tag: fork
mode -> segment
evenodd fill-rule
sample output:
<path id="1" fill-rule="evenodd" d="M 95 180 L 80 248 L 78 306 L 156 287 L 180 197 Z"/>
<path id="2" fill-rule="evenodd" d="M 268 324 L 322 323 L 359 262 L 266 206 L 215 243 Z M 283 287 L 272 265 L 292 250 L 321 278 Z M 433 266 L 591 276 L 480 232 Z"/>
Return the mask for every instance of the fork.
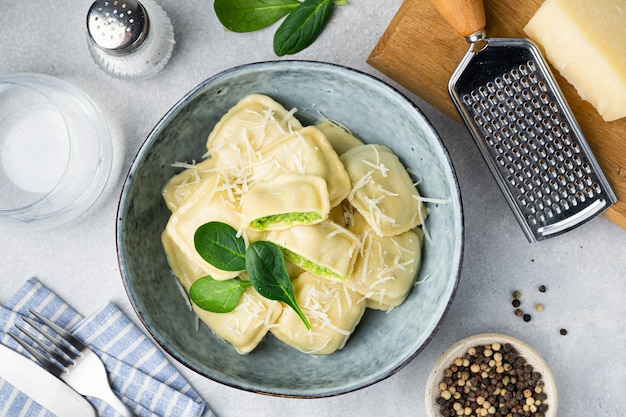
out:
<path id="1" fill-rule="evenodd" d="M 104 365 L 98 356 L 88 347 L 67 331 L 30 308 L 30 313 L 36 317 L 39 321 L 56 333 L 58 337 L 53 336 L 43 329 L 41 325 L 31 318 L 23 317 L 24 321 L 52 344 L 48 344 L 16 322 L 15 327 L 29 338 L 47 354 L 47 356 L 22 339 L 10 333 L 11 337 L 39 361 L 45 369 L 65 382 L 83 396 L 89 396 L 98 398 L 106 402 L 124 417 L 134 417 L 134 415 L 126 405 L 112 392 Z"/>

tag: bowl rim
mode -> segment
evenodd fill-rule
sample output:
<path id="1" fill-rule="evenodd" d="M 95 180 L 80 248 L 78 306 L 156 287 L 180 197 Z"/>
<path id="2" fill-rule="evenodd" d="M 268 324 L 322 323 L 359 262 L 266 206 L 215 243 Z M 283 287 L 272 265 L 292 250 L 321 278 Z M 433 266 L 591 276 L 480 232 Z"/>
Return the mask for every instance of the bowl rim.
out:
<path id="1" fill-rule="evenodd" d="M 287 398 L 324 398 L 342 395 L 368 387 L 386 379 L 400 371 L 425 349 L 441 327 L 455 297 L 458 289 L 463 264 L 465 235 L 463 203 L 458 178 L 448 151 L 439 134 L 420 108 L 402 92 L 387 82 L 363 71 L 339 64 L 312 60 L 287 59 L 283 60 L 256 61 L 235 66 L 217 73 L 202 81 L 190 90 L 166 112 L 143 141 L 131 163 L 123 184 L 116 213 L 116 252 L 121 279 L 132 307 L 143 326 L 160 348 L 190 370 L 220 384 L 245 391 L 265 395 Z M 148 321 L 140 309 L 125 277 L 125 269 L 122 250 L 123 221 L 122 216 L 125 201 L 132 186 L 135 172 L 148 153 L 148 148 L 154 137 L 163 127 L 169 118 L 173 115 L 207 85 L 231 74 L 249 68 L 256 68 L 294 65 L 292 64 L 332 68 L 346 71 L 373 82 L 388 90 L 410 106 L 422 118 L 440 147 L 453 181 L 450 187 L 458 202 L 458 231 L 455 246 L 459 248 L 453 261 L 454 281 L 450 291 L 450 296 L 442 310 L 440 316 L 433 325 L 433 330 L 420 346 L 409 355 L 399 358 L 396 364 L 387 370 L 364 379 L 358 383 L 347 386 L 342 386 L 314 393 L 304 392 L 285 392 L 276 390 L 253 388 L 232 382 L 199 369 L 183 356 L 169 348 L 166 343 L 162 342 L 158 333 L 150 327 Z"/>
<path id="2" fill-rule="evenodd" d="M 490 344 L 495 342 L 508 343 L 512 345 L 522 357 L 526 358 L 526 362 L 532 365 L 534 370 L 541 372 L 544 383 L 544 390 L 548 396 L 548 403 L 549 407 L 545 417 L 555 417 L 557 412 L 558 398 L 556 384 L 553 375 L 549 366 L 537 351 L 526 343 L 514 337 L 505 334 L 495 333 L 482 333 L 466 337 L 456 342 L 446 349 L 437 359 L 434 364 L 426 382 L 425 391 L 425 405 L 428 417 L 441 417 L 440 413 L 436 412 L 437 406 L 435 402 L 439 390 L 438 385 L 442 378 L 445 370 L 455 359 L 461 357 L 470 347 Z"/>

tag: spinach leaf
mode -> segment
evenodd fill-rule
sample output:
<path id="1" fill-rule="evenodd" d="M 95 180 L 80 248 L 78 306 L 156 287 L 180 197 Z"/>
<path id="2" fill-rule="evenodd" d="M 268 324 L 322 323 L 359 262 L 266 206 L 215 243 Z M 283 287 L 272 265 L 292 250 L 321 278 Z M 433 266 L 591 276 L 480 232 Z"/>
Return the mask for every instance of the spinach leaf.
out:
<path id="1" fill-rule="evenodd" d="M 217 313 L 226 313 L 232 311 L 238 305 L 241 294 L 253 284 L 249 281 L 244 281 L 237 279 L 232 279 L 221 281 L 216 280 L 209 276 L 205 276 L 195 281 L 191 286 L 189 291 L 191 300 L 199 307 L 205 310 Z"/>
<path id="2" fill-rule="evenodd" d="M 297 8 L 301 3 L 297 0 L 215 0 L 214 5 L 214 9 L 217 16 L 221 23 L 229 30 L 236 32 L 250 32 L 262 29 L 274 23 L 287 14 Z"/>
<path id="3" fill-rule="evenodd" d="M 245 253 L 246 251 L 244 239 L 237 235 L 237 231 L 229 225 L 221 222 L 209 222 L 198 227 L 194 234 L 194 245 L 196 250 L 202 258 L 220 270 L 229 271 L 241 271 L 245 269 Z"/>
<path id="4" fill-rule="evenodd" d="M 322 31 L 330 17 L 333 6 L 333 0 L 304 0 L 294 11 L 289 14 L 276 31 L 273 42 L 274 50 L 275 54 L 279 56 L 290 54 L 294 54 L 306 48 L 311 45 Z"/>
<path id="5" fill-rule="evenodd" d="M 282 252 L 279 247 L 270 242 L 264 241 L 258 241 L 251 244 L 248 248 L 245 255 L 246 261 L 246 268 L 251 281 L 258 293 L 266 298 L 283 302 L 288 305 L 296 312 L 303 322 L 308 330 L 312 330 L 309 322 L 298 305 L 294 293 L 290 278 L 287 273 Z"/>

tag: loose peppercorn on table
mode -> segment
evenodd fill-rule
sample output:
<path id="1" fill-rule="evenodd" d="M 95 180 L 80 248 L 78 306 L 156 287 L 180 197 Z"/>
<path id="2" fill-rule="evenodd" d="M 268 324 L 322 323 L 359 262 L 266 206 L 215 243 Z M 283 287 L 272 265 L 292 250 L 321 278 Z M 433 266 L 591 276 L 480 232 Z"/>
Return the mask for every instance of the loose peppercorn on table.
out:
<path id="1" fill-rule="evenodd" d="M 288 415 L 293 417 L 393 415 L 397 417 L 425 416 L 425 385 L 436 359 L 454 342 L 478 333 L 500 333 L 515 337 L 537 350 L 552 370 L 558 392 L 558 414 L 566 417 L 621 416 L 626 408 L 626 397 L 620 392 L 626 381 L 626 362 L 621 359 L 626 341 L 626 257 L 626 231 L 601 216 L 577 229 L 538 244 L 528 243 L 465 127 L 433 107 L 365 62 L 401 5 L 402 0 L 365 0 L 335 7 L 332 16 L 319 38 L 309 47 L 286 59 L 307 59 L 345 65 L 373 75 L 399 89 L 420 108 L 435 127 L 448 150 L 459 181 L 463 200 L 465 235 L 463 268 L 456 295 L 437 333 L 412 362 L 380 383 L 340 396 L 317 399 L 279 398 L 242 391 L 204 378 L 171 360 L 219 417 Z M 113 142 L 113 169 L 107 185 L 96 204 L 80 219 L 51 230 L 28 230 L 0 224 L 0 301 L 3 305 L 28 278 L 35 276 L 86 316 L 109 301 L 115 303 L 143 330 L 130 304 L 121 280 L 116 255 L 116 212 L 122 185 L 133 158 L 145 138 L 171 106 L 196 85 L 223 70 L 252 62 L 277 59 L 272 47 L 273 29 L 247 33 L 226 32 L 216 17 L 211 2 L 158 0 L 172 21 L 177 45 L 169 62 L 157 76 L 142 80 L 121 80 L 107 75 L 93 62 L 88 49 L 85 19 L 89 4 L 72 0 L 63 7 L 41 7 L 41 2 L 21 2 L 19 7 L 5 7 L 0 14 L 0 73 L 36 72 L 56 76 L 84 90 L 97 104 L 109 126 Z M 429 60 L 425 50 L 406 50 L 406 60 Z M 519 306 L 512 305 L 513 298 L 519 299 Z"/>

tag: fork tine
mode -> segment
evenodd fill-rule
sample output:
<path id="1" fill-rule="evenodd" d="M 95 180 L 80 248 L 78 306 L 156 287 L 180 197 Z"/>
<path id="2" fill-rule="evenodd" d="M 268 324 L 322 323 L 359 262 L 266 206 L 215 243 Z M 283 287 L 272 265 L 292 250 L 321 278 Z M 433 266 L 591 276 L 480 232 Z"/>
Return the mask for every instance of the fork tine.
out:
<path id="1" fill-rule="evenodd" d="M 25 316 L 24 321 L 28 323 L 33 329 L 43 336 L 70 358 L 69 360 L 63 355 L 58 353 L 52 346 L 48 345 L 42 340 L 19 324 L 15 323 L 15 327 L 53 358 L 55 360 L 65 368 L 74 364 L 74 358 L 77 356 L 72 352 L 70 350 L 68 355 L 69 348 L 65 346 L 42 329 L 34 322 Z"/>
<path id="2" fill-rule="evenodd" d="M 41 324 L 37 323 L 32 319 L 28 317 L 23 317 L 23 320 L 27 323 L 40 334 L 48 340 L 54 345 L 58 348 L 64 351 L 69 348 L 64 345 L 57 339 L 41 328 Z M 71 350 L 70 353 L 74 353 Z"/>
<path id="3" fill-rule="evenodd" d="M 29 312 L 35 316 L 39 320 L 58 334 L 64 339 L 71 345 L 79 351 L 85 349 L 86 347 L 83 343 L 66 330 L 57 325 L 53 322 L 49 320 L 33 309 L 29 309 Z"/>
<path id="4" fill-rule="evenodd" d="M 12 338 L 21 346 L 27 351 L 49 372 L 57 377 L 64 371 L 60 368 L 50 360 L 30 345 L 12 333 L 7 334 Z"/>

